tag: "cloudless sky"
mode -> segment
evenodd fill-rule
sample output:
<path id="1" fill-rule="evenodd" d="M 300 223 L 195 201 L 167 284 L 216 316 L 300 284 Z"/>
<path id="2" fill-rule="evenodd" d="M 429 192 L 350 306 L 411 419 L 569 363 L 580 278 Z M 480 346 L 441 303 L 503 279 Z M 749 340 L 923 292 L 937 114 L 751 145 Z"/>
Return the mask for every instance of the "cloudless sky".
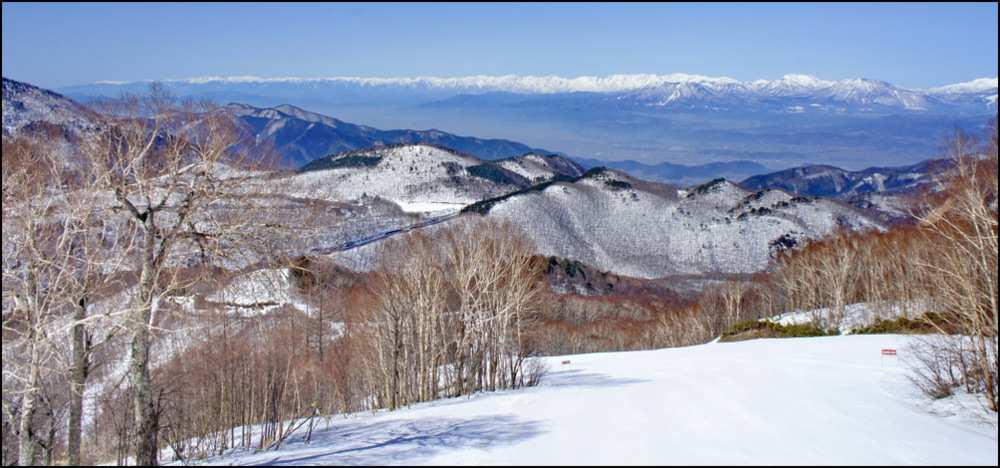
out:
<path id="1" fill-rule="evenodd" d="M 50 89 L 105 80 L 124 81 L 178 79 L 208 76 L 315 77 L 459 77 L 479 75 L 559 76 L 564 77 L 686 73 L 748 81 L 775 80 L 788 73 L 809 74 L 828 81 L 870 77 L 910 88 L 927 88 L 998 76 L 998 3 L 407 3 L 2 3 L 2 76 Z"/>

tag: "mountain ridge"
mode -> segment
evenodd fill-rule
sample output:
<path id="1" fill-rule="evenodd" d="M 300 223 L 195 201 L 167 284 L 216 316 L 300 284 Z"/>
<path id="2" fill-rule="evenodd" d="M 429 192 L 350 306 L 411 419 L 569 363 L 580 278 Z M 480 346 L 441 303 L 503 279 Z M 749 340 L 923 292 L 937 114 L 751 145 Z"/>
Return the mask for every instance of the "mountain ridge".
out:
<path id="1" fill-rule="evenodd" d="M 851 171 L 828 165 L 817 165 L 803 166 L 752 176 L 738 183 L 747 189 L 780 188 L 805 196 L 820 196 L 848 200 L 861 194 L 873 192 L 885 194 L 916 194 L 935 182 L 935 176 L 939 175 L 951 165 L 946 159 L 930 159 L 911 165 L 894 167 L 874 166 L 858 171 Z"/>
<path id="2" fill-rule="evenodd" d="M 776 80 L 742 81 L 688 74 L 662 75 L 645 74 L 567 79 L 556 77 L 468 77 L 461 79 L 415 78 L 263 79 L 253 77 L 166 81 L 167 88 L 181 96 L 207 97 L 219 102 L 241 102 L 262 108 L 287 104 L 379 128 L 438 128 L 453 134 L 508 139 L 568 155 L 608 161 L 632 159 L 652 166 L 666 161 L 687 166 L 749 159 L 773 170 L 808 164 L 831 164 L 856 170 L 875 159 L 886 165 L 905 165 L 935 157 L 941 138 L 956 125 L 972 133 L 996 111 L 997 78 L 985 78 L 923 90 L 907 88 L 871 78 L 831 81 L 804 74 L 788 74 Z M 112 96 L 126 90 L 141 92 L 149 83 L 89 85 L 57 89 L 71 97 Z M 726 175 L 736 180 L 753 174 Z"/>
<path id="3" fill-rule="evenodd" d="M 330 77 L 302 78 L 296 77 L 270 78 L 251 76 L 228 77 L 206 76 L 196 78 L 160 80 L 165 83 L 198 85 L 217 84 L 275 84 L 279 83 L 311 85 L 322 84 L 340 84 L 373 87 L 381 86 L 443 88 L 486 91 L 504 91 L 524 93 L 552 93 L 585 91 L 594 92 L 620 92 L 671 83 L 707 83 L 719 86 L 739 85 L 757 89 L 799 86 L 804 88 L 831 86 L 837 83 L 847 83 L 865 79 L 859 78 L 836 81 L 822 80 L 811 75 L 790 73 L 775 80 L 740 81 L 727 77 L 711 77 L 695 74 L 676 73 L 667 75 L 647 74 L 619 74 L 606 77 L 586 76 L 567 78 L 551 75 L 539 77 L 514 75 L 494 76 L 484 75 L 446 78 L 422 76 L 414 78 L 398 77 L 394 78 Z M 924 89 L 929 92 L 951 92 L 974 85 L 997 87 L 997 78 L 983 77 L 964 82 Z M 146 85 L 149 81 L 105 81 L 66 87 L 62 89 L 94 85 L 113 86 Z M 911 90 L 920 90 L 920 88 L 900 88 Z"/>
<path id="4" fill-rule="evenodd" d="M 257 136 L 264 136 L 272 141 L 287 163 L 295 167 L 302 167 L 321 157 L 340 152 L 401 143 L 431 143 L 451 148 L 491 160 L 520 155 L 531 152 L 548 153 L 553 152 L 509 140 L 458 136 L 435 129 L 423 130 L 396 129 L 392 130 L 382 130 L 364 125 L 353 124 L 287 104 L 269 108 L 258 108 L 247 104 L 231 103 L 223 107 L 243 119 Z"/>
<path id="5" fill-rule="evenodd" d="M 614 169 L 597 167 L 584 172 L 581 165 L 564 156 L 529 153 L 492 162 L 459 150 L 427 143 L 398 143 L 327 155 L 292 175 L 284 196 L 299 199 L 313 199 L 327 204 L 337 229 L 324 230 L 311 240 L 299 239 L 303 251 L 334 252 L 329 255 L 351 268 L 364 268 L 379 246 L 371 242 L 417 226 L 444 225 L 466 207 L 481 205 L 480 214 L 508 220 L 523 227 L 538 246 L 538 254 L 572 260 L 618 275 L 647 279 L 688 275 L 752 274 L 766 267 L 777 248 L 828 234 L 833 228 L 882 229 L 885 222 L 857 208 L 834 200 L 802 197 L 774 189 L 751 191 L 720 178 L 688 188 L 644 180 Z M 346 126 L 352 125 L 310 114 L 297 113 L 313 121 Z M 299 112 L 293 106 L 264 112 Z"/>
<path id="6" fill-rule="evenodd" d="M 74 100 L 56 92 L 7 78 L 2 76 L 2 131 L 4 136 L 10 136 L 26 128 L 30 129 L 42 122 L 49 124 L 64 126 L 70 133 L 93 127 L 95 124 L 88 109 Z"/>
<path id="7" fill-rule="evenodd" d="M 778 251 L 791 245 L 824 236 L 840 228 L 855 230 L 885 230 L 886 223 L 858 208 L 836 200 L 818 197 L 803 197 L 778 189 L 748 190 L 724 179 L 718 179 L 688 189 L 642 180 L 613 169 L 593 170 L 571 181 L 556 181 L 485 203 L 476 211 L 510 221 L 523 227 L 538 244 L 539 254 L 578 260 L 591 266 L 625 276 L 651 279 L 670 275 L 713 274 L 751 274 L 765 269 Z"/>
<path id="8" fill-rule="evenodd" d="M 463 137 L 433 129 L 421 131 L 408 129 L 382 130 L 367 125 L 350 123 L 289 104 L 265 108 L 234 102 L 222 106 L 246 122 L 246 132 L 255 137 L 263 136 L 273 142 L 281 154 L 286 166 L 299 168 L 318 158 L 340 152 L 411 142 L 424 142 L 452 148 L 490 160 L 502 160 L 530 154 L 542 155 L 543 159 L 552 155 L 566 156 L 562 153 L 536 148 L 511 140 Z M 86 115 L 89 111 L 81 104 L 67 96 L 4 77 L 4 135 L 36 122 L 66 123 L 78 131 L 95 125 Z M 731 163 L 713 163 L 697 166 L 691 166 L 669 163 L 651 166 L 629 161 L 622 162 L 580 158 L 574 158 L 576 162 L 565 164 L 564 170 L 581 163 L 572 176 L 580 175 L 590 167 L 603 166 L 634 171 L 637 176 L 667 183 L 698 183 L 721 176 L 734 179 L 764 172 L 770 169 L 751 161 Z M 522 164 L 534 165 L 523 161 L 508 168 L 517 171 Z M 533 167 L 532 172 L 546 172 L 541 167 Z"/>

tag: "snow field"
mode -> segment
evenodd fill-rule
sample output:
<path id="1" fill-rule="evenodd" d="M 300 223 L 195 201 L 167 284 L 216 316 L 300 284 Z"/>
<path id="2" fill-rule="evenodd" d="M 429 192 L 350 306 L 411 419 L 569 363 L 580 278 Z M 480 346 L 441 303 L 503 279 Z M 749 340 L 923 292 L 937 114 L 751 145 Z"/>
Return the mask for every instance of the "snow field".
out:
<path id="1" fill-rule="evenodd" d="M 207 464 L 254 465 L 305 464 L 522 465 L 997 465 L 996 415 L 991 425 L 958 415 L 944 416 L 922 409 L 917 391 L 906 379 L 906 367 L 898 361 L 881 357 L 881 348 L 895 348 L 904 357 L 911 338 L 899 334 L 785 339 L 766 339 L 644 351 L 545 357 L 549 372 L 540 386 L 429 402 L 391 412 L 333 416 L 314 431 L 312 443 L 305 444 L 295 437 L 280 450 L 255 454 L 245 453 L 206 460 Z"/>

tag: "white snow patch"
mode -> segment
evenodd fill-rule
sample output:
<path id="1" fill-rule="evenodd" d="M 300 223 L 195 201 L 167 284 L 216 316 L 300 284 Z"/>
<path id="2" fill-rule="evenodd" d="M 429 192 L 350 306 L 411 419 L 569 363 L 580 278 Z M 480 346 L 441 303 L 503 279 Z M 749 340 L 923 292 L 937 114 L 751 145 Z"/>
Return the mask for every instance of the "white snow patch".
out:
<path id="1" fill-rule="evenodd" d="M 255 271 L 235 278 L 222 290 L 207 297 L 211 301 L 243 307 L 250 307 L 263 304 L 278 305 L 293 302 L 289 294 L 291 287 L 286 270 L 280 269 L 265 269 Z"/>
<path id="2" fill-rule="evenodd" d="M 429 201 L 404 201 L 400 200 L 395 202 L 401 207 L 403 211 L 410 213 L 418 213 L 436 216 L 454 213 L 459 211 L 467 205 L 462 203 L 439 202 Z"/>

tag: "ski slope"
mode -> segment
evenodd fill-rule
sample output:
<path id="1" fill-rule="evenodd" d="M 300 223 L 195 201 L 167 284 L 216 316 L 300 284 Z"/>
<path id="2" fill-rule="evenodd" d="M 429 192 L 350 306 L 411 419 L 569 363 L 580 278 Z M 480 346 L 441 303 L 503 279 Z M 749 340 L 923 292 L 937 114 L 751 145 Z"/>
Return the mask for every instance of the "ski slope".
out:
<path id="1" fill-rule="evenodd" d="M 766 339 L 644 351 L 572 355 L 543 358 L 549 373 L 534 387 L 427 402 L 396 411 L 332 416 L 319 422 L 308 445 L 296 434 L 278 450 L 255 454 L 242 450 L 198 463 L 229 465 L 984 465 L 998 466 L 997 416 L 983 411 L 969 394 L 929 403 L 907 379 L 906 363 L 913 338 L 901 334 L 782 339 Z M 881 355 L 882 348 L 898 349 L 897 357 Z"/>

